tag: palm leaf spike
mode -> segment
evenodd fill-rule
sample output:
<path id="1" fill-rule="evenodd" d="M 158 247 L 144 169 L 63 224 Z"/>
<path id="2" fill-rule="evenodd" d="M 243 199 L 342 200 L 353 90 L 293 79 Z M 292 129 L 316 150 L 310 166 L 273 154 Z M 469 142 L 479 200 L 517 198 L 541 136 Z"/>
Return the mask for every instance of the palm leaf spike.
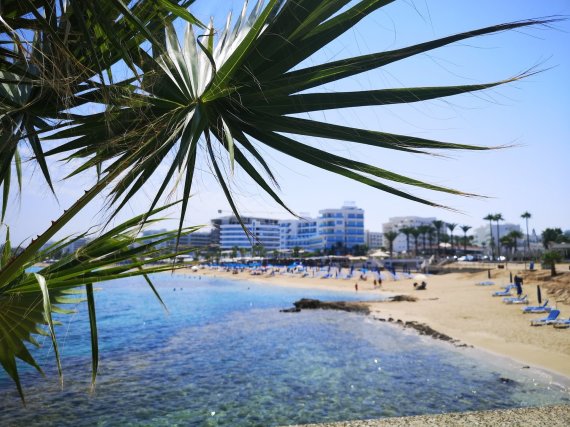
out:
<path id="1" fill-rule="evenodd" d="M 92 368 L 91 387 L 91 391 L 94 391 L 96 379 L 98 371 L 99 357 L 98 336 L 97 329 L 96 316 L 96 312 L 94 294 L 93 287 L 92 283 L 87 283 L 85 287 L 87 298 L 87 303 L 89 316 L 90 332 L 92 355 Z"/>
<path id="2" fill-rule="evenodd" d="M 61 364 L 61 360 L 58 347 L 55 331 L 54 323 L 51 314 L 53 310 L 52 307 L 47 283 L 45 278 L 41 275 L 37 273 L 33 273 L 36 279 L 41 290 L 43 301 L 43 312 L 45 321 L 48 326 L 49 333 L 51 338 L 59 376 L 60 380 L 61 387 L 63 388 L 63 373 Z"/>
<path id="3" fill-rule="evenodd" d="M 333 0 L 325 2 L 316 0 L 258 2 L 247 17 L 246 6 L 232 27 L 230 16 L 226 20 L 224 29 L 215 41 L 211 21 L 203 35 L 196 37 L 191 24 L 187 23 L 183 42 L 178 42 L 172 29 L 165 42 L 169 44 L 156 59 L 145 57 L 145 72 L 156 77 L 160 84 L 145 86 L 146 92 L 140 93 L 134 87 L 138 103 L 145 106 L 144 112 L 125 103 L 121 104 L 116 116 L 117 122 L 132 123 L 132 129 L 148 129 L 152 123 L 161 128 L 179 129 L 179 133 L 171 141 L 157 144 L 158 139 L 146 138 L 139 153 L 128 152 L 133 148 L 142 146 L 134 134 L 98 155 L 95 164 L 107 161 L 111 164 L 132 154 L 132 174 L 127 173 L 119 191 L 113 194 L 122 205 L 140 189 L 158 168 L 148 159 L 161 160 L 177 145 L 184 126 L 173 126 L 174 121 L 187 122 L 190 112 L 200 106 L 203 125 L 196 127 L 195 141 L 199 141 L 207 129 L 227 154 L 231 166 L 245 167 L 245 161 L 238 162 L 238 152 L 248 151 L 262 165 L 271 182 L 275 179 L 256 148 L 260 144 L 271 146 L 280 132 L 340 140 L 405 151 L 432 154 L 430 150 L 459 149 L 477 150 L 490 148 L 443 142 L 345 127 L 289 116 L 334 108 L 414 102 L 482 90 L 527 77 L 529 73 L 487 84 L 429 88 L 403 88 L 333 94 L 327 93 L 298 93 L 304 90 L 332 82 L 459 41 L 496 32 L 534 25 L 546 25 L 558 18 L 524 21 L 487 27 L 388 52 L 380 52 L 309 67 L 302 66 L 305 59 L 348 30 L 366 16 L 391 2 L 387 0 L 361 0 L 348 7 L 347 0 Z M 329 156 L 324 159 L 315 159 L 315 152 L 308 156 L 304 147 L 287 148 L 289 155 L 304 161 L 311 156 L 311 164 L 345 176 L 349 175 L 377 188 L 399 196 L 409 193 L 376 181 L 384 177 L 375 174 L 382 168 L 372 169 L 347 159 L 343 161 Z M 182 170 L 193 166 L 202 146 L 206 158 L 210 157 L 210 148 L 217 152 L 212 140 L 209 148 L 207 144 L 180 144 L 179 150 L 197 150 L 174 156 L 188 195 L 194 171 Z M 71 128 L 82 137 L 65 149 L 76 149 L 77 157 L 87 157 L 95 152 L 89 148 L 97 139 L 89 135 L 89 127 Z M 459 191 L 425 183 L 384 171 L 385 176 L 398 183 L 423 186 L 433 190 L 465 195 Z M 372 177 L 361 175 L 371 173 Z"/>
<path id="4" fill-rule="evenodd" d="M 142 237 L 135 237 L 141 220 L 146 216 L 143 214 L 129 220 L 102 234 L 74 254 L 69 255 L 33 274 L 26 273 L 24 268 L 34 264 L 35 259 L 31 259 L 19 272 L 19 276 L 0 286 L 0 363 L 14 381 L 24 403 L 24 396 L 17 368 L 16 358 L 34 367 L 41 373 L 41 369 L 27 349 L 24 342 L 39 346 L 33 334 L 49 335 L 54 343 L 56 351 L 56 359 L 60 360 L 55 335 L 55 322 L 51 317 L 51 312 L 66 314 L 72 311 L 58 308 L 54 303 L 76 303 L 81 300 L 66 298 L 68 294 L 75 295 L 78 287 L 86 286 L 92 345 L 92 388 L 98 371 L 98 354 L 97 333 L 92 283 L 173 270 L 171 265 L 151 265 L 142 270 L 146 264 L 168 259 L 172 257 L 172 253 L 161 254 L 155 246 L 175 238 L 179 231 L 170 231 Z M 52 245 L 46 250 L 41 250 L 36 258 L 44 258 L 68 244 L 70 240 L 65 239 Z M 154 210 L 147 224 L 152 224 L 160 220 L 155 214 L 171 206 L 167 206 Z M 195 231 L 198 227 L 190 227 L 182 230 L 183 235 Z M 159 301 L 163 303 L 150 282 L 152 289 Z M 121 263 L 129 260 L 136 260 L 129 264 Z M 47 324 L 47 331 L 42 328 Z"/>

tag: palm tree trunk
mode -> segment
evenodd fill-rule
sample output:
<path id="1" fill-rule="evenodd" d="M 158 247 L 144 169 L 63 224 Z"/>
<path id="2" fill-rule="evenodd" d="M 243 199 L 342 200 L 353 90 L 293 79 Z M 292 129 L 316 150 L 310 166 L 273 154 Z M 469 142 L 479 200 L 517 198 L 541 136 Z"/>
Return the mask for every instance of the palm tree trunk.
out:
<path id="1" fill-rule="evenodd" d="M 489 220 L 490 230 L 490 244 L 491 254 L 491 258 L 494 258 L 494 242 L 492 234 L 492 220 Z"/>
<path id="2" fill-rule="evenodd" d="M 530 246 L 529 235 L 528 222 L 528 218 L 526 218 L 526 226 L 527 242 L 527 246 L 528 254 L 530 257 Z"/>
<path id="3" fill-rule="evenodd" d="M 497 258 L 500 258 L 501 254 L 500 238 L 499 231 L 499 222 L 498 219 L 496 223 L 497 233 Z"/>

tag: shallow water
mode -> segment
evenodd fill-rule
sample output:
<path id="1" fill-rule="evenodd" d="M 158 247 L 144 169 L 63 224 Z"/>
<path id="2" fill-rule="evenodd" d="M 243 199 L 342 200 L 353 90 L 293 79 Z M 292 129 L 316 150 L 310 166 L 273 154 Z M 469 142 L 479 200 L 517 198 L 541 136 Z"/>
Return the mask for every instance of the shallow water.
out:
<path id="1" fill-rule="evenodd" d="M 63 391 L 59 388 L 55 369 L 47 369 L 48 379 L 42 379 L 32 369 L 21 368 L 28 407 L 23 409 L 11 382 L 4 372 L 0 373 L 0 425 L 216 425 L 223 426 L 280 425 L 525 406 L 570 402 L 569 390 L 554 383 L 549 375 L 486 355 L 482 357 L 470 349 L 461 349 L 361 315 L 328 311 L 304 311 L 300 313 L 280 313 L 278 309 L 290 307 L 296 299 L 307 297 L 329 300 L 356 300 L 366 296 L 350 290 L 346 292 L 292 289 L 216 279 L 174 277 L 163 274 L 156 278 L 157 288 L 171 312 L 167 316 L 146 285 L 135 279 L 100 286 L 102 290 L 96 294 L 101 361 L 95 394 L 89 394 L 90 368 L 90 340 L 85 306 L 79 305 L 77 315 L 67 318 L 57 332 L 63 356 L 65 383 Z M 45 368 L 53 366 L 52 352 L 46 340 L 45 347 L 34 353 Z M 513 380 L 503 383 L 501 377 Z"/>

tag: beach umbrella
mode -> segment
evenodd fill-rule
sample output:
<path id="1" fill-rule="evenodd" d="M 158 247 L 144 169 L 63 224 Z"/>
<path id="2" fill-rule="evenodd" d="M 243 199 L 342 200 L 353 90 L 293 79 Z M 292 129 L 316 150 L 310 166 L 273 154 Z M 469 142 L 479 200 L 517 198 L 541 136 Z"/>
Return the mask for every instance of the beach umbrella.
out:
<path id="1" fill-rule="evenodd" d="M 542 302 L 541 294 L 541 290 L 539 285 L 537 285 L 537 294 L 538 304 L 540 305 Z"/>

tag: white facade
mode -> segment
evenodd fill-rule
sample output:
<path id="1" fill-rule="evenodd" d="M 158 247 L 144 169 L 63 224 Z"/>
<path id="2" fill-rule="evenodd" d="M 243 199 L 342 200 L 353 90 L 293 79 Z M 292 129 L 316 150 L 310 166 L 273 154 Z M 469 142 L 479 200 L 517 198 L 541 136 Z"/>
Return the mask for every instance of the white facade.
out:
<path id="1" fill-rule="evenodd" d="M 383 245 L 383 233 L 381 232 L 375 232 L 367 230 L 365 232 L 365 241 L 366 246 L 370 249 L 380 249 Z"/>
<path id="2" fill-rule="evenodd" d="M 357 245 L 365 245 L 364 220 L 364 210 L 356 207 L 354 203 L 346 202 L 340 209 L 326 209 L 319 211 L 318 228 L 318 232 L 323 240 L 323 248 L 332 248 L 341 245 L 346 248 L 351 248 Z"/>
<path id="3" fill-rule="evenodd" d="M 493 220 L 491 230 L 489 224 L 477 228 L 473 230 L 474 240 L 474 244 L 488 248 L 490 248 L 490 237 L 492 231 L 494 246 L 497 247 L 497 224 Z M 499 238 L 500 238 L 508 234 L 512 231 L 518 231 L 522 233 L 524 237 L 517 241 L 518 250 L 524 250 L 524 245 L 526 245 L 526 232 L 521 229 L 520 225 L 509 223 L 498 224 Z M 533 238 L 531 233 L 531 243 Z"/>
<path id="4" fill-rule="evenodd" d="M 280 231 L 280 249 L 293 249 L 297 247 L 309 251 L 315 251 L 323 248 L 323 239 L 318 233 L 318 219 L 306 218 L 305 219 L 283 220 L 279 221 Z"/>
<path id="5" fill-rule="evenodd" d="M 391 217 L 388 222 L 383 224 L 383 232 L 384 234 L 389 231 L 398 231 L 404 228 L 411 228 L 426 225 L 433 226 L 433 222 L 437 219 L 434 217 L 428 217 L 407 216 L 403 217 Z M 405 234 L 400 233 L 394 241 L 393 244 L 393 249 L 394 253 L 399 253 L 406 252 L 407 248 L 407 242 Z M 414 240 L 412 236 L 410 236 L 410 251 L 412 251 L 414 247 Z M 382 245 L 388 249 L 389 241 L 384 241 Z M 442 227 L 441 234 L 446 233 Z"/>
<path id="6" fill-rule="evenodd" d="M 241 218 L 250 236 L 246 235 L 240 223 L 234 215 L 215 219 L 216 226 L 219 226 L 219 241 L 220 249 L 225 250 L 232 249 L 233 247 L 244 248 L 250 248 L 256 244 L 260 244 L 267 250 L 277 250 L 280 246 L 280 233 L 279 220 L 266 218 L 242 217 Z M 252 237 L 255 239 L 252 243 Z"/>

